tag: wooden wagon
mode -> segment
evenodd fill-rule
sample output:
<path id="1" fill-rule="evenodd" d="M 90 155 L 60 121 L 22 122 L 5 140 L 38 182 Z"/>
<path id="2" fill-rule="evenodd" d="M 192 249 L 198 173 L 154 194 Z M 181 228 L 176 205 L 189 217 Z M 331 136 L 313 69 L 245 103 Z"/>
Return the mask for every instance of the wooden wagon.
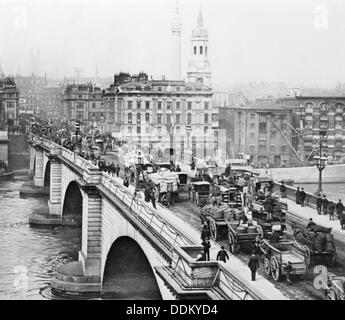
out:
<path id="1" fill-rule="evenodd" d="M 250 232 L 246 231 L 240 231 L 239 225 L 240 221 L 237 219 L 233 219 L 231 220 L 225 220 L 228 228 L 228 233 L 229 249 L 231 253 L 235 254 L 239 252 L 240 250 L 245 248 L 249 250 L 253 251 L 257 239 L 260 235 L 256 227 L 252 226 L 254 230 Z"/>
<path id="2" fill-rule="evenodd" d="M 307 236 L 309 231 L 305 228 L 296 228 L 294 231 L 294 238 L 297 242 L 306 247 L 309 252 L 310 257 L 314 260 L 318 259 L 322 261 L 320 262 L 328 266 L 334 266 L 336 263 L 337 258 L 337 254 L 336 249 L 334 243 L 333 243 L 331 251 L 324 250 L 322 251 L 317 251 L 314 245 L 314 240 L 311 239 Z M 331 228 L 324 228 L 325 233 L 329 233 L 331 232 Z"/>
<path id="3" fill-rule="evenodd" d="M 210 195 L 210 184 L 209 182 L 201 181 L 197 181 L 195 182 L 191 182 L 189 190 L 189 198 L 199 206 L 206 204 L 208 199 Z"/>
<path id="4" fill-rule="evenodd" d="M 216 241 L 226 239 L 228 235 L 228 226 L 226 220 L 231 220 L 231 216 L 236 215 L 234 216 L 239 216 L 241 211 L 238 209 L 230 209 L 227 204 L 224 204 L 220 207 L 214 207 L 211 205 L 207 205 L 203 207 L 200 211 L 200 216 L 202 225 L 205 221 L 207 223 L 209 228 L 212 240 Z M 217 209 L 223 211 L 221 215 L 219 215 L 219 211 Z M 238 224 L 240 221 L 235 222 Z M 226 213 L 224 214 L 224 210 Z"/>
<path id="5" fill-rule="evenodd" d="M 266 275 L 271 275 L 274 281 L 278 281 L 282 275 L 286 275 L 286 267 L 289 261 L 292 266 L 291 275 L 299 275 L 303 277 L 305 276 L 310 260 L 309 253 L 306 247 L 300 244 L 295 241 L 281 241 L 276 243 L 272 243 L 265 239 L 262 239 L 260 246 L 260 251 L 265 255 L 264 262 L 264 268 Z"/>

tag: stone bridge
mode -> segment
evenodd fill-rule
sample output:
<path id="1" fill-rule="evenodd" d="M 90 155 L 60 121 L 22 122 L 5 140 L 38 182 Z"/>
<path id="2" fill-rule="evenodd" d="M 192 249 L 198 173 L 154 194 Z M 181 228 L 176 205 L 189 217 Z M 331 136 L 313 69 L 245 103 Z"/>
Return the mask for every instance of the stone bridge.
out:
<path id="1" fill-rule="evenodd" d="M 34 136 L 30 136 L 30 169 L 33 174 L 35 187 L 49 188 L 49 213 L 33 216 L 33 220 L 44 221 L 44 224 L 76 226 L 81 228 L 81 241 L 78 261 L 60 265 L 51 281 L 52 292 L 59 295 L 68 296 L 127 298 L 132 299 L 220 299 L 253 300 L 269 298 L 245 282 L 240 275 L 231 273 L 224 265 L 215 261 L 196 262 L 196 256 L 202 251 L 202 247 L 194 243 L 179 227 L 166 220 L 160 213 L 161 205 L 157 204 L 157 210 L 139 198 L 133 199 L 134 187 L 125 188 L 119 178 L 115 178 L 100 170 L 90 162 L 57 144 Z"/>

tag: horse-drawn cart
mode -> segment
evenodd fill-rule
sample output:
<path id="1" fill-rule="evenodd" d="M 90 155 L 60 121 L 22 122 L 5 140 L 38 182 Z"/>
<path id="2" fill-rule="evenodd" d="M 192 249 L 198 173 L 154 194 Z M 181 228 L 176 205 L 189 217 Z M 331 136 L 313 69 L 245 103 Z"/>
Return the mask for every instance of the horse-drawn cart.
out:
<path id="1" fill-rule="evenodd" d="M 225 220 L 228 228 L 228 234 L 229 248 L 231 253 L 236 254 L 240 250 L 245 248 L 251 251 L 253 251 L 257 237 L 261 236 L 260 235 L 257 229 L 257 227 L 252 225 L 248 226 L 244 225 L 240 225 L 240 221 L 238 217 L 237 219 Z"/>
<path id="2" fill-rule="evenodd" d="M 315 226 L 315 229 L 309 230 L 305 228 L 296 228 L 294 231 L 294 239 L 299 243 L 307 247 L 313 260 L 320 259 L 322 264 L 329 266 L 335 265 L 337 257 L 336 249 L 334 243 L 333 236 L 331 233 L 331 228 L 324 228 L 319 226 Z"/>
<path id="3" fill-rule="evenodd" d="M 281 275 L 286 275 L 286 267 L 290 261 L 292 268 L 290 275 L 300 275 L 303 277 L 305 276 L 310 260 L 308 248 L 294 241 L 282 241 L 275 243 L 270 242 L 263 238 L 260 244 L 260 248 L 261 252 L 265 255 L 264 262 L 264 269 L 266 274 L 272 276 L 273 280 L 279 281 Z"/>

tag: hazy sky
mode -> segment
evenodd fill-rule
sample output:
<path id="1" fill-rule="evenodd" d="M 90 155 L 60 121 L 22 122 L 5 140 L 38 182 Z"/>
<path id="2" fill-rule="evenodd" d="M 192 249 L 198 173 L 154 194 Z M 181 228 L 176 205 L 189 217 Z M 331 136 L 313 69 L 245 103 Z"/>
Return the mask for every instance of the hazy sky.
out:
<path id="1" fill-rule="evenodd" d="M 156 78 L 164 74 L 169 76 L 171 56 L 172 35 L 170 29 L 176 0 L 30 0 L 23 1 L 11 0 L 0 0 L 0 57 L 2 68 L 6 74 L 17 73 L 20 66 L 21 75 L 28 75 L 32 70 L 30 52 L 40 50 L 42 72 L 46 71 L 49 77 L 74 76 L 74 68 L 78 67 L 84 69 L 84 76 L 94 76 L 97 64 L 99 76 L 110 76 L 120 71 L 137 72 L 141 69 Z M 213 82 L 279 81 L 312 85 L 331 86 L 339 82 L 345 82 L 345 1 L 339 0 L 180 0 L 180 8 L 183 27 L 182 40 L 182 75 L 186 74 L 190 50 L 190 38 L 192 29 L 196 26 L 198 12 L 201 4 L 205 25 L 209 32 L 209 53 Z"/>

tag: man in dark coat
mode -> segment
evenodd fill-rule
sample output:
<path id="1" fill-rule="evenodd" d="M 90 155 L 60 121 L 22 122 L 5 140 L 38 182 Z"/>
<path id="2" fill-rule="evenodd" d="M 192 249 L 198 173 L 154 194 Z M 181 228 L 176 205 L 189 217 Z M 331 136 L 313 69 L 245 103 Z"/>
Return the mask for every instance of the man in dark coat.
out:
<path id="1" fill-rule="evenodd" d="M 204 253 L 205 261 L 209 261 L 210 259 L 210 255 L 209 250 L 211 246 L 210 242 L 208 238 L 206 238 L 202 243 L 202 244 L 204 248 Z"/>
<path id="2" fill-rule="evenodd" d="M 225 177 L 229 177 L 231 174 L 231 168 L 230 164 L 227 164 L 226 168 L 225 169 Z"/>
<path id="3" fill-rule="evenodd" d="M 229 260 L 229 257 L 226 251 L 225 250 L 224 246 L 221 246 L 221 250 L 218 252 L 216 260 L 218 261 L 219 260 L 224 262 L 225 264 L 228 258 Z"/>
<path id="4" fill-rule="evenodd" d="M 321 215 L 322 209 L 322 200 L 321 195 L 319 195 L 316 201 L 316 205 L 318 214 Z"/>
<path id="5" fill-rule="evenodd" d="M 308 224 L 307 225 L 307 229 L 308 229 L 316 225 L 312 218 L 310 218 Z"/>
<path id="6" fill-rule="evenodd" d="M 334 215 L 335 207 L 333 203 L 331 202 L 329 202 L 327 210 L 328 210 L 328 212 L 330 220 L 334 220 Z"/>
<path id="7" fill-rule="evenodd" d="M 300 196 L 301 206 L 304 207 L 304 203 L 306 196 L 306 194 L 303 187 L 300 192 Z"/>
<path id="8" fill-rule="evenodd" d="M 252 281 L 255 281 L 256 279 L 256 271 L 258 267 L 259 269 L 259 263 L 258 256 L 253 253 L 250 259 L 249 258 L 248 267 L 250 268 L 251 272 Z"/>
<path id="9" fill-rule="evenodd" d="M 338 217 L 339 219 L 339 217 L 344 210 L 344 207 L 342 202 L 340 198 L 339 201 L 336 206 L 336 212 Z"/>
<path id="10" fill-rule="evenodd" d="M 206 222 L 203 225 L 202 231 L 201 234 L 201 238 L 204 243 L 205 239 L 210 237 L 210 231 L 208 226 Z"/>
<path id="11" fill-rule="evenodd" d="M 295 193 L 295 200 L 296 204 L 300 204 L 301 200 L 300 199 L 300 190 L 298 186 L 297 189 Z"/>
<path id="12" fill-rule="evenodd" d="M 327 213 L 328 204 L 329 202 L 326 196 L 327 195 L 324 195 L 322 201 L 323 214 L 326 215 Z"/>

